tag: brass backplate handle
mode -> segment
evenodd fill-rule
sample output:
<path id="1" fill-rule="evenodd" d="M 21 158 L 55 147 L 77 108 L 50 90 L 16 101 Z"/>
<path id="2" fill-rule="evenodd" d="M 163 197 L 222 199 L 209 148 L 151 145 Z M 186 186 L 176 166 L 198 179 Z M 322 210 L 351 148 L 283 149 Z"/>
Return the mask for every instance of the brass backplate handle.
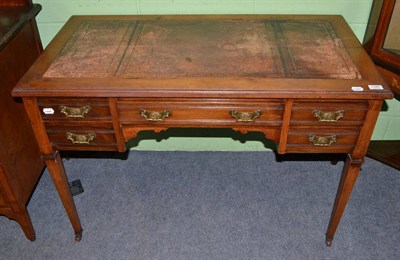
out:
<path id="1" fill-rule="evenodd" d="M 154 121 L 163 122 L 165 119 L 166 118 L 172 115 L 172 114 L 169 110 L 159 111 L 148 111 L 143 109 L 141 110 L 140 111 L 140 115 L 144 117 L 147 121 Z"/>
<path id="2" fill-rule="evenodd" d="M 344 110 L 340 110 L 333 112 L 326 112 L 318 110 L 313 110 L 312 113 L 314 117 L 318 118 L 318 121 L 321 122 L 337 122 L 339 119 L 344 117 Z"/>
<path id="3" fill-rule="evenodd" d="M 335 143 L 337 139 L 337 137 L 336 135 L 328 136 L 320 136 L 310 135 L 308 139 L 308 140 L 314 144 L 314 146 L 331 146 L 333 142 L 334 143 Z"/>
<path id="4" fill-rule="evenodd" d="M 81 134 L 74 134 L 70 132 L 67 132 L 66 135 L 67 139 L 71 141 L 74 144 L 90 144 L 90 142 L 96 138 L 96 134 L 95 133 Z"/>
<path id="5" fill-rule="evenodd" d="M 91 107 L 87 105 L 87 106 L 78 107 L 74 107 L 60 106 L 59 108 L 61 113 L 65 114 L 66 117 L 71 118 L 84 118 L 84 115 L 91 111 Z"/>
<path id="6" fill-rule="evenodd" d="M 235 110 L 232 110 L 228 113 L 234 118 L 236 118 L 236 121 L 239 122 L 255 122 L 256 118 L 258 118 L 262 115 L 261 110 L 259 110 L 252 112 L 239 112 Z"/>

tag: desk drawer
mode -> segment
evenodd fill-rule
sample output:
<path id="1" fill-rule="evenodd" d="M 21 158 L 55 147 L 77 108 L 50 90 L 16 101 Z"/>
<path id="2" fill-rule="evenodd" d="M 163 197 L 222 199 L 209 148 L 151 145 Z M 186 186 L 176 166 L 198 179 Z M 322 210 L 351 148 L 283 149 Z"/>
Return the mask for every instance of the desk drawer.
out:
<path id="1" fill-rule="evenodd" d="M 276 126 L 281 125 L 284 106 L 282 101 L 268 100 L 220 100 L 216 99 L 202 100 L 191 99 L 189 100 L 171 99 L 165 100 L 120 98 L 116 103 L 121 124 L 133 124 L 142 125 L 155 124 L 181 126 L 202 126 L 219 125 L 224 126 L 247 125 L 265 125 Z"/>
<path id="2" fill-rule="evenodd" d="M 51 143 L 56 149 L 67 150 L 95 150 L 99 149 L 104 150 L 117 150 L 117 143 L 112 123 L 106 123 L 86 122 L 81 124 L 71 123 L 47 122 L 46 124 L 47 134 Z"/>
<path id="3" fill-rule="evenodd" d="M 96 119 L 107 120 L 111 120 L 111 114 L 109 106 L 107 99 L 101 98 L 38 98 L 38 106 L 44 120 L 62 119 L 70 121 L 75 120 L 91 120 Z"/>
<path id="4" fill-rule="evenodd" d="M 317 153 L 347 153 L 352 151 L 358 139 L 360 129 L 352 127 L 330 128 L 325 127 L 313 128 L 302 128 L 290 128 L 287 140 L 286 152 Z"/>
<path id="5" fill-rule="evenodd" d="M 349 125 L 358 126 L 362 125 L 368 108 L 368 103 L 364 102 L 352 101 L 347 103 L 343 102 L 327 101 L 296 101 L 293 105 L 290 125 L 308 125 L 312 126 L 317 125 Z"/>

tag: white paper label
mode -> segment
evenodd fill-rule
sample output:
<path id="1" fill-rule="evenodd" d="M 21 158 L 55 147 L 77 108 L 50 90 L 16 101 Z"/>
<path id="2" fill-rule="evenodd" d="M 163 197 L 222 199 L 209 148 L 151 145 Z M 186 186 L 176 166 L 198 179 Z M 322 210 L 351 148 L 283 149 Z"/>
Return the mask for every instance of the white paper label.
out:
<path id="1" fill-rule="evenodd" d="M 54 109 L 50 108 L 43 108 L 43 113 L 46 114 L 54 114 Z"/>
<path id="2" fill-rule="evenodd" d="M 369 89 L 372 90 L 383 90 L 384 89 L 382 85 L 368 85 Z"/>
<path id="3" fill-rule="evenodd" d="M 353 90 L 351 91 L 363 91 L 364 89 L 362 87 L 358 86 L 354 86 L 350 88 Z"/>

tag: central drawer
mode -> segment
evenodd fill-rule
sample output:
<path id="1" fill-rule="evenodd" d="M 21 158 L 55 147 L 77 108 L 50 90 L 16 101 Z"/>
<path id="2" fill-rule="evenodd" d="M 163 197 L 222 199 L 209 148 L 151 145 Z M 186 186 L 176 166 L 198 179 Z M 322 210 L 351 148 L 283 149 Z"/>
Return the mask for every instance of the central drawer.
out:
<path id="1" fill-rule="evenodd" d="M 212 126 L 231 127 L 243 125 L 266 126 L 280 126 L 282 122 L 282 118 L 284 107 L 283 101 L 277 100 L 268 100 L 258 99 L 254 100 L 242 99 L 231 99 L 227 100 L 213 99 L 165 99 L 155 99 L 119 98 L 117 101 L 117 109 L 121 124 L 126 125 L 147 125 L 184 126 L 192 126 L 197 127 Z"/>

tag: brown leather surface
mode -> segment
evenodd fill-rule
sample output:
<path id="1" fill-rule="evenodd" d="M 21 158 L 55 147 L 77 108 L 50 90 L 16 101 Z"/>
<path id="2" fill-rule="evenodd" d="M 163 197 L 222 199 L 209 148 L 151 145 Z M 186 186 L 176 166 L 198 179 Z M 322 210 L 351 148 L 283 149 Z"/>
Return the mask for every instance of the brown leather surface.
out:
<path id="1" fill-rule="evenodd" d="M 119 21 L 85 21 L 77 29 L 55 61 L 51 65 L 43 77 L 104 78 L 108 77 L 127 78 L 188 78 L 199 77 L 254 78 L 311 78 L 334 79 L 355 79 L 360 78 L 358 71 L 352 62 L 341 41 L 336 35 L 332 25 L 327 21 L 259 20 L 188 20 L 184 21 L 164 20 L 155 20 L 130 21 L 123 20 Z"/>

